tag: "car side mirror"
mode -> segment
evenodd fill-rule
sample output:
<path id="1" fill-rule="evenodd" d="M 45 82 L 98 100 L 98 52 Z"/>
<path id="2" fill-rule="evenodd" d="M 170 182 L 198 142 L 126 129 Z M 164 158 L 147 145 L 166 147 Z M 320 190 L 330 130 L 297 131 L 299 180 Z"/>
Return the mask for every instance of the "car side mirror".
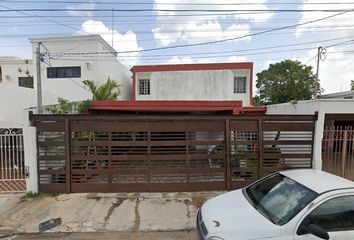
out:
<path id="1" fill-rule="evenodd" d="M 298 230 L 298 235 L 311 234 L 318 237 L 322 239 L 328 240 L 329 239 L 329 235 L 327 231 L 321 227 L 317 225 L 313 224 L 308 224 L 310 225 L 302 225 Z"/>

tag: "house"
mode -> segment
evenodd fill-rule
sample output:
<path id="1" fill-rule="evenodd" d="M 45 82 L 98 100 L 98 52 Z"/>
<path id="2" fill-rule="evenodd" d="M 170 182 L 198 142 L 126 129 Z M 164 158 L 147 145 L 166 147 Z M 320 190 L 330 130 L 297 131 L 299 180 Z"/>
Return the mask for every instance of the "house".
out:
<path id="1" fill-rule="evenodd" d="M 15 57 L 0 57 L 0 84 L 3 85 L 9 85 L 29 88 L 33 88 L 34 87 L 33 82 L 33 67 L 32 60 L 22 59 Z"/>
<path id="2" fill-rule="evenodd" d="M 318 118 L 314 131 L 315 132 L 313 152 L 314 160 L 314 166 L 316 169 L 320 169 L 354 180 L 354 137 L 353 139 L 354 133 L 353 129 L 354 125 L 354 101 L 350 99 L 320 99 L 316 100 L 300 101 L 296 103 L 286 103 L 267 106 L 267 114 L 284 114 L 295 115 L 312 114 L 317 112 Z"/>
<path id="3" fill-rule="evenodd" d="M 91 98 L 91 94 L 89 90 L 83 86 L 83 81 L 88 79 L 100 83 L 106 82 L 109 77 L 117 82 L 121 85 L 121 91 L 120 100 L 131 100 L 131 72 L 117 60 L 117 53 L 103 38 L 98 35 L 84 35 L 82 36 L 40 37 L 30 39 L 33 47 L 33 60 L 24 60 L 14 57 L 0 57 L 0 121 L 13 122 L 20 122 L 22 123 L 27 121 L 27 115 L 24 110 L 25 109 L 37 106 L 37 86 L 36 63 L 36 55 L 37 47 L 40 47 L 41 59 L 41 63 L 42 105 L 48 105 L 56 104 L 59 97 L 72 101 L 81 101 Z"/>
<path id="4" fill-rule="evenodd" d="M 134 66 L 132 70 L 133 72 L 133 86 L 132 99 L 139 101 L 147 101 L 152 100 L 163 101 L 167 100 L 171 101 L 233 101 L 237 100 L 242 102 L 242 106 L 252 106 L 252 87 L 253 63 L 246 62 L 244 63 L 219 63 L 197 64 L 161 65 Z"/>
<path id="5" fill-rule="evenodd" d="M 321 95 L 322 96 L 318 96 L 319 99 L 354 99 L 354 90 L 350 90 L 352 91 L 346 91 L 334 93 Z"/>
<path id="6" fill-rule="evenodd" d="M 90 93 L 83 85 L 84 80 L 92 80 L 98 83 L 106 82 L 109 77 L 121 85 L 121 91 L 120 100 L 131 100 L 131 72 L 122 64 L 117 59 L 117 52 L 99 35 L 78 35 L 74 36 L 64 36 L 46 37 L 30 38 L 33 50 L 33 61 L 35 67 L 36 63 L 36 55 L 37 47 L 41 48 L 40 49 L 42 61 L 41 64 L 41 72 L 42 88 L 49 92 L 53 92 L 59 97 L 65 98 L 70 101 L 78 101 L 87 99 L 91 97 Z M 53 102 L 45 102 L 42 104 L 53 104 Z"/>

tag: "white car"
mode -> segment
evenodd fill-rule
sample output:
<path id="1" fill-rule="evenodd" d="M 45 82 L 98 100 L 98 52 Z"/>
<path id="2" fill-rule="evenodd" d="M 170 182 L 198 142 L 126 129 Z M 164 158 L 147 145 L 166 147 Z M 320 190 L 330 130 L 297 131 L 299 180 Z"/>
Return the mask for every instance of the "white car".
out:
<path id="1" fill-rule="evenodd" d="M 279 172 L 266 177 L 243 189 L 232 191 L 209 200 L 201 208 L 197 217 L 197 227 L 200 239 L 205 240 L 249 240 L 254 239 L 291 240 L 316 240 L 320 239 L 343 240 L 354 240 L 354 182 L 345 179 L 328 173 L 317 170 L 308 169 L 306 170 L 291 170 Z"/>

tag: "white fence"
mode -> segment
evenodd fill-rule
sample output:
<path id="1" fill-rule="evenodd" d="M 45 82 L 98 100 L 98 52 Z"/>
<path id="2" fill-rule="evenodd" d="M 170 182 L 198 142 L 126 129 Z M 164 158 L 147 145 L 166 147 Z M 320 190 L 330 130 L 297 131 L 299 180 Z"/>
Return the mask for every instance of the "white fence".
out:
<path id="1" fill-rule="evenodd" d="M 26 178 L 27 170 L 25 166 L 24 139 L 23 134 L 23 130 L 20 128 L 0 128 L 0 192 L 21 192 L 26 191 Z"/>

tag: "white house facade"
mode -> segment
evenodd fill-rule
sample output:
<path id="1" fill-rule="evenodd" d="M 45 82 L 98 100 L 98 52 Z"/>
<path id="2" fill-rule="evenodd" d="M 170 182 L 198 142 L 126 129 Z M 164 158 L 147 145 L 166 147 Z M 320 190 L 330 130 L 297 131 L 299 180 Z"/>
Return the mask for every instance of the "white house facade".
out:
<path id="1" fill-rule="evenodd" d="M 196 64 L 162 65 L 138 66 L 133 66 L 133 100 L 154 100 L 201 101 L 205 100 L 212 101 L 217 101 L 240 100 L 243 106 L 248 106 L 252 105 L 252 77 L 253 63 L 214 63 L 212 64 Z"/>
<path id="2" fill-rule="evenodd" d="M 121 94 L 119 97 L 120 100 L 130 100 L 131 96 L 131 72 L 117 60 L 117 53 L 100 35 L 81 35 L 79 36 L 47 37 L 43 38 L 34 38 L 30 39 L 33 47 L 33 58 L 34 68 L 36 65 L 36 54 L 37 48 L 39 45 L 42 58 L 41 67 L 41 74 L 42 88 L 49 92 L 53 92 L 59 97 L 72 101 L 78 101 L 90 98 L 91 94 L 83 85 L 83 80 L 92 80 L 98 83 L 105 83 L 109 77 L 121 85 Z M 54 102 L 44 102 L 43 105 L 52 104 Z M 35 83 L 37 78 L 35 74 Z"/>

